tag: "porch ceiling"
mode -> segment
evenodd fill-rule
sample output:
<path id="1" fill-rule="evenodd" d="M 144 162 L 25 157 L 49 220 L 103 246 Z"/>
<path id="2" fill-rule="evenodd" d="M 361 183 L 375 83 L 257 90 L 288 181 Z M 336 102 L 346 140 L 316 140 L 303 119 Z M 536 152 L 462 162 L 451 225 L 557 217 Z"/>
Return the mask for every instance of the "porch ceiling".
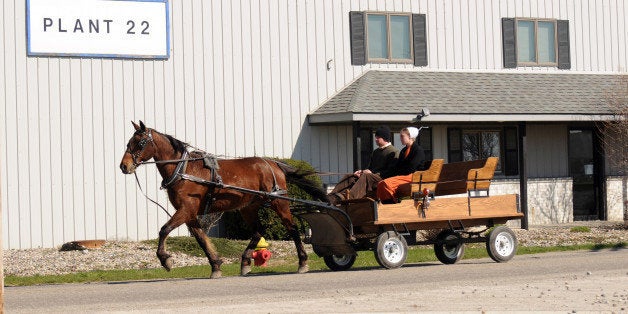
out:
<path id="1" fill-rule="evenodd" d="M 618 81 L 621 75 L 583 74 L 565 73 L 561 74 L 515 73 L 425 72 L 407 71 L 369 71 L 350 84 L 309 115 L 309 122 L 313 124 L 334 123 L 349 123 L 355 121 L 372 121 L 401 122 L 410 121 L 424 108 L 429 108 L 431 115 L 422 120 L 426 122 L 455 122 L 478 121 L 492 122 L 511 121 L 593 121 L 613 119 L 612 112 L 606 104 L 605 98 Z"/>

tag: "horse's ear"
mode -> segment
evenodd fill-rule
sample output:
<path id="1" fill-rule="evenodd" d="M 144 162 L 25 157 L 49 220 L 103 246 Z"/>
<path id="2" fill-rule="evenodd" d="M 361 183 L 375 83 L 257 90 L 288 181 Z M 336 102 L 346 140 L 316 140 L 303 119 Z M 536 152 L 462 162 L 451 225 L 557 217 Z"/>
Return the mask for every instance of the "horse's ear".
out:
<path id="1" fill-rule="evenodd" d="M 144 123 L 140 120 L 140 130 L 141 132 L 145 132 L 146 131 L 146 127 Z"/>
<path id="2" fill-rule="evenodd" d="M 140 129 L 140 126 L 138 125 L 133 121 L 131 121 L 132 124 L 136 131 Z"/>

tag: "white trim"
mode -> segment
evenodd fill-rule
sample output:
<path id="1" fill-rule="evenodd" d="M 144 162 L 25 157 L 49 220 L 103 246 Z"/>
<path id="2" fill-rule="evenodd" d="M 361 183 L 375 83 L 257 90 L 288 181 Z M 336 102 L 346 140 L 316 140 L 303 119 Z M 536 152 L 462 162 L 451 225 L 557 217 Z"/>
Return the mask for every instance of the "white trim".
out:
<path id="1" fill-rule="evenodd" d="M 562 122 L 577 121 L 581 122 L 590 121 L 607 121 L 617 119 L 612 115 L 561 114 L 464 114 L 433 114 L 423 118 L 422 122 L 515 122 L 519 121 L 534 122 Z M 308 116 L 308 120 L 310 124 L 338 123 L 360 121 L 376 121 L 399 122 L 411 122 L 416 116 L 416 114 L 396 114 L 374 113 L 335 113 L 331 114 L 317 114 Z"/>

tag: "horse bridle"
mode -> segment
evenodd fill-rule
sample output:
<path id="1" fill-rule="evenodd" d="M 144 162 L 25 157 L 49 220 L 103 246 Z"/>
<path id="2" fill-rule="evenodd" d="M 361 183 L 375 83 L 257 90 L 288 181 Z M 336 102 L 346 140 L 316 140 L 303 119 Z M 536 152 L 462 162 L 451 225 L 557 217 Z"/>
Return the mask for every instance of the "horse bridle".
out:
<path id="1" fill-rule="evenodd" d="M 149 142 L 153 144 L 153 147 L 155 144 L 152 135 L 152 129 L 148 129 L 144 132 L 143 133 L 144 137 L 137 143 L 136 147 L 137 147 L 141 148 L 136 152 L 131 154 L 130 147 L 127 148 L 127 152 L 131 155 L 134 167 L 135 166 L 136 167 L 142 164 L 141 160 L 138 164 L 137 160 L 143 152 Z"/>

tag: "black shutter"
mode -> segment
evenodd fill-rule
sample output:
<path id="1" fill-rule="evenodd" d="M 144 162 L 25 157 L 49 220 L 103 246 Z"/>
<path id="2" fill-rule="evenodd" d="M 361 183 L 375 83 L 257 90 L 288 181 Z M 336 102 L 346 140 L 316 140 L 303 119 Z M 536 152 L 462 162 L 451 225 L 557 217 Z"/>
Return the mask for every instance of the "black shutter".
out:
<path id="1" fill-rule="evenodd" d="M 462 130 L 457 128 L 448 128 L 448 162 L 457 162 L 462 161 L 463 157 L 462 156 Z"/>
<path id="2" fill-rule="evenodd" d="M 350 11 L 350 27 L 351 49 L 351 65 L 366 65 L 366 53 L 365 26 L 365 12 Z"/>
<path id="3" fill-rule="evenodd" d="M 569 20 L 557 20 L 557 26 L 558 58 L 558 69 L 570 69 L 571 66 L 570 61 L 570 50 L 569 27 Z"/>
<path id="4" fill-rule="evenodd" d="M 428 62 L 427 59 L 427 50 L 426 27 L 426 14 L 413 14 L 412 17 L 413 42 L 414 54 L 414 66 L 427 66 Z"/>
<path id="5" fill-rule="evenodd" d="M 503 50 L 503 64 L 504 68 L 517 68 L 516 40 L 515 25 L 515 18 L 502 18 L 502 28 Z"/>
<path id="6" fill-rule="evenodd" d="M 518 170 L 519 161 L 518 163 L 518 144 L 517 127 L 505 127 L 503 139 L 504 139 L 504 160 L 503 167 L 505 175 L 518 175 L 519 171 Z"/>

